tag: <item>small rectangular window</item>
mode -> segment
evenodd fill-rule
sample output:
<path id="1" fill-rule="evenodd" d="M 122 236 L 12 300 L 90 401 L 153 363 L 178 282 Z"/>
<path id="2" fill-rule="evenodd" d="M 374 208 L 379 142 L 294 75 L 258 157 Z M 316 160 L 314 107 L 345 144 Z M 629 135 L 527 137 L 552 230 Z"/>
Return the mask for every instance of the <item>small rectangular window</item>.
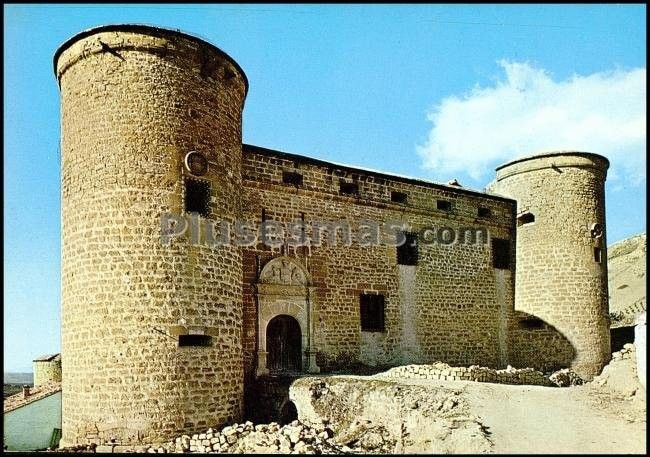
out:
<path id="1" fill-rule="evenodd" d="M 404 244 L 397 246 L 397 263 L 400 265 L 417 265 L 418 261 L 418 251 L 417 234 L 415 233 L 403 232 L 406 240 Z"/>
<path id="2" fill-rule="evenodd" d="M 445 211 L 450 211 L 451 209 L 451 202 L 446 200 L 437 200 L 437 209 Z"/>
<path id="3" fill-rule="evenodd" d="M 491 212 L 490 208 L 483 207 L 479 207 L 478 210 L 478 217 L 485 218 L 487 218 L 491 216 Z"/>
<path id="4" fill-rule="evenodd" d="M 531 224 L 535 222 L 535 215 L 532 213 L 528 212 L 526 213 L 520 214 L 517 218 L 517 225 L 520 226 Z"/>
<path id="5" fill-rule="evenodd" d="M 208 335 L 190 334 L 179 335 L 178 343 L 179 347 L 192 346 L 211 346 L 212 341 L 212 337 Z"/>
<path id="6" fill-rule="evenodd" d="M 529 318 L 524 319 L 519 322 L 520 328 L 527 330 L 531 330 L 540 329 L 544 328 L 544 321 L 538 318 L 534 317 L 527 317 Z"/>
<path id="7" fill-rule="evenodd" d="M 189 178 L 185 178 L 185 212 L 195 212 L 207 218 L 209 214 L 210 192 L 210 182 L 199 180 Z"/>
<path id="8" fill-rule="evenodd" d="M 282 177 L 283 181 L 283 183 L 287 184 L 291 184 L 297 186 L 301 186 L 303 183 L 303 177 L 300 173 L 287 171 L 283 171 Z"/>
<path id="9" fill-rule="evenodd" d="M 406 203 L 407 201 L 408 196 L 406 193 L 402 192 L 395 191 L 391 191 L 391 200 L 392 202 L 401 203 Z"/>
<path id="10" fill-rule="evenodd" d="M 594 261 L 598 263 L 601 263 L 602 261 L 602 252 L 601 248 L 597 247 L 594 247 Z"/>
<path id="11" fill-rule="evenodd" d="M 358 184 L 354 183 L 349 183 L 342 181 L 340 181 L 340 189 L 339 189 L 341 194 L 352 195 L 358 195 Z"/>
<path id="12" fill-rule="evenodd" d="M 510 266 L 510 240 L 494 238 L 492 240 L 492 254 L 493 264 L 494 268 L 501 269 L 508 269 Z"/>
<path id="13" fill-rule="evenodd" d="M 376 294 L 360 294 L 360 301 L 361 330 L 371 332 L 382 332 L 385 330 L 384 309 L 384 296 Z"/>

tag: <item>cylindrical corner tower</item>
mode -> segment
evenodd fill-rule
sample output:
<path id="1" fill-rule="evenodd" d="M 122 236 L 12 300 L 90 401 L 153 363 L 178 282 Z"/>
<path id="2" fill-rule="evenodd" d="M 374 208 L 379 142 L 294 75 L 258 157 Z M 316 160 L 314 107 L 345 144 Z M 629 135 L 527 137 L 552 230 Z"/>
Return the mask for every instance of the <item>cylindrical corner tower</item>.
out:
<path id="1" fill-rule="evenodd" d="M 83 32 L 64 43 L 53 58 L 61 93 L 62 247 L 62 355 L 63 363 L 62 446 L 88 442 L 126 444 L 150 443 L 238 419 L 242 410 L 243 384 L 241 286 L 241 253 L 234 247 L 209 247 L 179 238 L 166 245 L 161 242 L 161 217 L 165 212 L 184 217 L 192 211 L 210 219 L 233 221 L 240 212 L 242 110 L 247 90 L 247 78 L 234 60 L 208 42 L 180 32 L 139 25 L 110 25 Z"/>
<path id="2" fill-rule="evenodd" d="M 61 374 L 61 358 L 60 354 L 52 354 L 48 355 L 42 356 L 33 360 L 33 383 L 34 387 L 50 383 L 60 383 L 62 379 Z"/>
<path id="3" fill-rule="evenodd" d="M 516 160 L 498 168 L 494 191 L 517 200 L 517 213 L 515 310 L 531 314 L 551 325 L 571 344 L 573 351 L 562 363 L 571 367 L 582 376 L 589 379 L 598 374 L 610 358 L 610 345 L 608 311 L 608 294 L 605 229 L 605 182 L 609 161 L 600 155 L 578 152 L 552 152 Z"/>

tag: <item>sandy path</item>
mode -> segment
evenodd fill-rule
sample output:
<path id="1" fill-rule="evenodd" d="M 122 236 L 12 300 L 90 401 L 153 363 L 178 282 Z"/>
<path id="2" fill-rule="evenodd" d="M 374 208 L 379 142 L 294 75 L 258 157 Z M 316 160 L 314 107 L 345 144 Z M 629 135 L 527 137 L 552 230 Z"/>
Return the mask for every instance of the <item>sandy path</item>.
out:
<path id="1" fill-rule="evenodd" d="M 494 444 L 493 452 L 498 453 L 646 453 L 646 421 L 629 422 L 624 405 L 616 413 L 608 402 L 600 407 L 591 399 L 588 388 L 571 388 L 565 389 L 528 386 L 511 386 L 484 384 L 477 389 L 468 384 L 466 391 L 466 396 L 473 414 L 478 416 L 491 434 L 490 438 Z"/>
<path id="2" fill-rule="evenodd" d="M 468 414 L 478 416 L 480 421 L 486 428 L 493 445 L 491 452 L 504 454 L 525 453 L 548 454 L 557 453 L 644 454 L 646 449 L 646 429 L 645 410 L 605 389 L 588 386 L 567 388 L 509 385 L 460 381 L 453 382 L 428 380 L 400 379 L 403 384 L 425 385 L 434 389 L 438 386 L 461 391 L 469 409 Z M 467 451 L 459 447 L 458 452 L 463 453 Z"/>

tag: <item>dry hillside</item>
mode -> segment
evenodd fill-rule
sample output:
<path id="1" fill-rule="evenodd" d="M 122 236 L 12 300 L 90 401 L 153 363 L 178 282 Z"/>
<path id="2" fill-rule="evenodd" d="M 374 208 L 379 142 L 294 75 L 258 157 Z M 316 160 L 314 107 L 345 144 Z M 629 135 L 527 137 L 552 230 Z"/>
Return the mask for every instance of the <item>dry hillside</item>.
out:
<path id="1" fill-rule="evenodd" d="M 646 276 L 646 234 L 642 233 L 616 243 L 608 248 L 608 262 L 609 292 L 610 298 L 609 307 L 612 318 L 612 327 L 617 327 L 625 325 L 631 325 L 637 312 L 646 309 L 646 288 L 645 284 Z"/>

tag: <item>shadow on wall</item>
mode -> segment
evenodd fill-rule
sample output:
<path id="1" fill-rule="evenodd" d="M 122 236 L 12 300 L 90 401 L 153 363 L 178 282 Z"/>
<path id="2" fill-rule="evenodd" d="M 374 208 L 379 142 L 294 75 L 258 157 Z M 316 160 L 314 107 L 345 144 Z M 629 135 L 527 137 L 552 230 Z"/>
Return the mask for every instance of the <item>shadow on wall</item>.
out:
<path id="1" fill-rule="evenodd" d="M 509 362 L 513 367 L 520 368 L 531 367 L 543 372 L 549 372 L 558 370 L 562 368 L 570 367 L 576 356 L 576 350 L 566 337 L 554 327 L 536 316 L 520 311 L 514 311 L 509 328 Z"/>

